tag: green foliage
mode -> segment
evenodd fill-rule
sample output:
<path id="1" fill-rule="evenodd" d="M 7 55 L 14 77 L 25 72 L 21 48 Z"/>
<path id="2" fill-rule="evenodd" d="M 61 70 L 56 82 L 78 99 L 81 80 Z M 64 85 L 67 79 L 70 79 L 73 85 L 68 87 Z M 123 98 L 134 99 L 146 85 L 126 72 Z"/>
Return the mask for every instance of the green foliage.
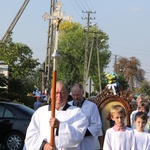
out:
<path id="1" fill-rule="evenodd" d="M 148 95 L 150 98 L 150 82 L 149 82 L 145 80 L 140 84 L 140 86 L 135 89 L 136 93 L 144 93 Z"/>
<path id="2" fill-rule="evenodd" d="M 118 80 L 119 86 L 123 89 L 121 90 L 126 90 L 129 86 L 127 81 L 125 79 L 123 75 L 124 74 L 119 74 L 118 76 Z"/>
<path id="3" fill-rule="evenodd" d="M 9 71 L 8 83 L 7 96 L 6 94 L 4 98 L 6 98 L 12 101 L 16 100 L 17 101 L 21 103 L 26 103 L 29 98 L 27 95 L 27 94 L 32 92 L 34 88 L 35 83 L 33 79 L 35 72 L 35 68 L 40 64 L 37 59 L 33 59 L 32 54 L 33 54 L 31 49 L 26 45 L 19 43 L 14 43 L 10 40 L 9 40 L 5 42 L 4 43 L 0 42 L 0 50 L 1 54 L 0 56 L 0 60 L 4 61 L 9 67 Z M 2 97 L 2 93 L 0 93 L 1 94 L 0 96 Z M 30 104 L 29 102 L 28 107 Z"/>
<path id="4" fill-rule="evenodd" d="M 57 79 L 65 81 L 68 85 L 72 86 L 71 85 L 76 82 L 83 83 L 84 66 L 85 52 L 85 48 L 86 42 L 85 44 L 86 38 L 86 34 L 84 30 L 80 24 L 76 23 L 63 22 L 60 26 L 59 40 L 59 44 L 58 53 L 60 54 L 60 58 L 58 59 L 57 68 Z M 99 55 L 100 61 L 100 66 L 101 74 L 103 74 L 105 66 L 109 63 L 109 59 L 111 54 L 109 50 L 108 52 L 108 48 L 109 46 L 107 44 L 108 36 L 103 32 L 94 27 L 95 28 L 91 28 L 91 33 L 89 33 L 89 50 L 88 57 L 90 52 L 92 42 L 94 39 L 94 45 L 92 49 L 92 54 L 91 61 L 90 65 L 89 76 L 91 76 L 95 84 L 95 90 L 99 90 L 98 87 L 99 82 L 98 81 L 98 73 L 97 52 L 97 47 L 100 52 L 100 57 Z M 100 33 L 99 34 L 95 34 L 92 32 L 96 30 Z M 94 34 L 98 38 L 93 37 Z M 101 40 L 104 39 L 102 43 Z M 98 44 L 95 43 L 98 41 Z"/>
<path id="5" fill-rule="evenodd" d="M 0 60 L 4 61 L 5 62 L 9 65 L 9 68 L 11 72 L 11 76 L 14 78 L 23 78 L 27 76 L 32 75 L 35 67 L 40 64 L 39 63 L 38 60 L 32 58 L 32 52 L 30 48 L 26 45 L 18 43 L 14 43 L 12 42 L 10 43 L 0 43 L 0 50 L 2 55 L 0 55 Z"/>

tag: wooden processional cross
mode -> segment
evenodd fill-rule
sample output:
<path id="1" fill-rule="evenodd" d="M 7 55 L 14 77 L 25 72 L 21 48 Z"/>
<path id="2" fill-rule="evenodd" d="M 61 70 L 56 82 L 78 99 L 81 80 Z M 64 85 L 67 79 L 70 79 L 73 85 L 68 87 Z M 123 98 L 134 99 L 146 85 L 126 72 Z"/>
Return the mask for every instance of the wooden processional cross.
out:
<path id="1" fill-rule="evenodd" d="M 51 111 L 51 117 L 55 118 L 55 107 L 56 91 L 56 77 L 57 73 L 56 68 L 56 60 L 59 56 L 58 51 L 57 53 L 58 47 L 58 40 L 59 26 L 62 20 L 72 21 L 72 17 L 68 16 L 64 17 L 63 15 L 65 14 L 62 12 L 61 11 L 62 4 L 61 2 L 57 2 L 55 6 L 56 6 L 55 9 L 51 15 L 50 15 L 46 13 L 43 16 L 44 20 L 48 20 L 51 19 L 55 29 L 55 40 L 54 51 L 52 55 L 53 59 L 53 64 L 52 81 L 52 94 Z M 54 140 L 55 142 L 54 133 L 54 129 L 55 128 L 51 127 L 50 140 L 50 144 L 53 148 L 55 144 Z"/>

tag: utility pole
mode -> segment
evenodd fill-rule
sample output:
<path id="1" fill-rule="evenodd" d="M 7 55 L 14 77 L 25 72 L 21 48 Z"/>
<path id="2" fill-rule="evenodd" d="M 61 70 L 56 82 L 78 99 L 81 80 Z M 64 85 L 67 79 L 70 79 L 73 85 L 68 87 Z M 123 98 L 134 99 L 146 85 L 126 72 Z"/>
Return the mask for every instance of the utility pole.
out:
<path id="1" fill-rule="evenodd" d="M 89 70 L 91 61 L 91 59 L 92 53 L 95 39 L 95 33 L 94 33 L 91 47 L 89 56 L 88 65 L 87 72 L 86 73 L 88 79 Z"/>
<path id="2" fill-rule="evenodd" d="M 100 53 L 98 43 L 99 45 L 98 36 L 99 32 L 94 32 L 94 35 L 92 44 L 92 48 L 93 50 L 94 40 L 95 38 L 96 40 L 96 45 L 97 57 L 98 71 L 99 85 L 100 94 L 102 91 L 101 78 L 100 64 Z M 101 45 L 101 42 L 105 41 L 103 40 L 105 39 L 101 39 L 100 42 Z M 93 52 L 90 52 L 90 57 L 89 61 L 91 58 L 91 53 Z M 88 66 L 88 72 L 89 70 L 89 64 Z M 90 64 L 90 61 L 89 62 Z"/>
<path id="3" fill-rule="evenodd" d="M 85 52 L 84 67 L 83 83 L 84 87 L 84 95 L 86 98 L 86 82 L 88 77 L 87 73 L 88 63 L 88 52 L 89 54 L 88 48 L 89 34 L 90 20 L 91 19 L 92 19 L 90 16 L 91 13 L 95 13 L 97 12 L 88 11 L 84 12 L 84 11 L 81 12 L 86 13 L 87 13 L 88 17 L 86 18 L 81 18 L 83 19 L 87 19 L 87 23 L 86 34 L 86 39 Z"/>

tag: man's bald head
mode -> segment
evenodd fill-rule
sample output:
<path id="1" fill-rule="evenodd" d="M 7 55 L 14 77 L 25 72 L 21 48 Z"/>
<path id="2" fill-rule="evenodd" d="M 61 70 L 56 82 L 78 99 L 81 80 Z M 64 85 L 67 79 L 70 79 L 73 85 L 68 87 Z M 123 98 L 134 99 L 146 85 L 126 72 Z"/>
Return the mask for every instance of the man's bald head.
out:
<path id="1" fill-rule="evenodd" d="M 84 92 L 83 87 L 81 84 L 77 83 L 76 83 L 72 86 L 71 91 L 73 100 L 78 101 L 82 101 Z"/>

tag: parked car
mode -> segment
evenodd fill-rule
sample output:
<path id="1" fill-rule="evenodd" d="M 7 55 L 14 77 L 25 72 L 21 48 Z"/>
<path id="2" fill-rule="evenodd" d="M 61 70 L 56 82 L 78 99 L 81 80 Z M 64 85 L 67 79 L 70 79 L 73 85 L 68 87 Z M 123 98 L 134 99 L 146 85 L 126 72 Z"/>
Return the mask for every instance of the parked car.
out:
<path id="1" fill-rule="evenodd" d="M 23 148 L 26 131 L 32 116 L 34 112 L 34 110 L 24 105 L 11 102 L 0 101 L 0 144 L 7 150 L 22 150 Z"/>

